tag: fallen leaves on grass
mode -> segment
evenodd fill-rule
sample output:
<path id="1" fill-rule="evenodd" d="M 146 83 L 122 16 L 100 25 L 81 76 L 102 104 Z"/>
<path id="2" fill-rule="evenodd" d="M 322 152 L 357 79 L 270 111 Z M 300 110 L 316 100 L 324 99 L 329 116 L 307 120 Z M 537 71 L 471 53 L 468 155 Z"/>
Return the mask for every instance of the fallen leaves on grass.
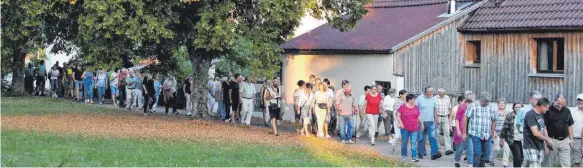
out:
<path id="1" fill-rule="evenodd" d="M 112 137 L 132 137 L 143 138 L 168 139 L 191 140 L 205 142 L 230 142 L 234 141 L 239 142 L 257 144 L 302 145 L 293 135 L 284 133 L 277 137 L 270 134 L 268 129 L 264 128 L 254 127 L 209 121 L 197 120 L 189 120 L 173 117 L 149 117 L 125 115 L 85 114 L 86 115 L 72 114 L 68 115 L 62 114 L 57 115 L 34 115 L 12 116 L 2 117 L 2 128 L 19 129 L 62 133 L 66 134 L 70 133 L 88 135 L 94 135 Z"/>

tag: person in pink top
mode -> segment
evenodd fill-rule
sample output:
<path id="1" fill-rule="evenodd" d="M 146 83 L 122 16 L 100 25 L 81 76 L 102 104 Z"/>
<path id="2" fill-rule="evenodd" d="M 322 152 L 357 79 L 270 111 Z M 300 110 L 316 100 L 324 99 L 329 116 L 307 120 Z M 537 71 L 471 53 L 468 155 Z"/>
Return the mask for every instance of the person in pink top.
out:
<path id="1" fill-rule="evenodd" d="M 454 156 L 455 167 L 460 167 L 459 160 L 460 162 L 462 152 L 467 149 L 467 161 L 470 167 L 472 166 L 473 162 L 473 152 L 472 143 L 467 141 L 462 138 L 462 136 L 464 133 L 463 131 L 468 129 L 462 129 L 466 127 L 468 127 L 463 122 L 466 111 L 469 105 L 473 103 L 476 96 L 472 93 L 468 93 L 467 96 L 464 101 L 459 105 L 456 114 L 456 118 L 455 116 L 456 123 L 454 131 L 454 135 L 453 140 L 456 147 L 456 150 Z M 471 138 L 467 138 L 468 140 Z"/>
<path id="2" fill-rule="evenodd" d="M 401 133 L 402 142 L 401 147 L 401 152 L 402 160 L 405 161 L 407 156 L 407 150 L 408 142 L 410 142 L 411 150 L 412 162 L 417 162 L 420 160 L 416 157 L 418 156 L 417 149 L 417 139 L 419 131 L 424 129 L 423 122 L 419 108 L 415 104 L 416 96 L 412 94 L 408 94 L 406 97 L 406 103 L 400 106 L 397 110 L 397 123 L 400 129 Z"/>
<path id="3" fill-rule="evenodd" d="M 375 138 L 376 128 L 378 121 L 379 116 L 381 109 L 379 108 L 381 108 L 380 104 L 382 104 L 382 95 L 378 92 L 377 87 L 371 87 L 371 92 L 365 96 L 365 100 L 363 110 L 365 110 L 368 124 L 369 126 L 369 131 L 368 129 L 370 140 L 371 146 L 375 146 Z"/>

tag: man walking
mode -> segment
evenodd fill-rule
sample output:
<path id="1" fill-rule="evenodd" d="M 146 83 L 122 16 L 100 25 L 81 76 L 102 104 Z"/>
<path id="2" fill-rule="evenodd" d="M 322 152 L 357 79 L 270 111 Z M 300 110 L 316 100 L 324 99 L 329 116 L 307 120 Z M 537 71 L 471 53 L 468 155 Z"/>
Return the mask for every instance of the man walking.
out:
<path id="1" fill-rule="evenodd" d="M 542 94 L 540 92 L 536 91 L 532 91 L 529 95 L 529 99 L 530 103 L 529 105 L 525 105 L 524 107 L 520 109 L 515 118 L 515 123 L 516 127 L 518 127 L 520 132 L 523 132 L 524 128 L 523 127 L 525 114 L 529 111 L 533 109 L 533 108 L 537 103 L 540 98 L 542 98 Z"/>
<path id="2" fill-rule="evenodd" d="M 251 76 L 247 76 L 245 80 L 242 84 L 240 90 L 240 102 L 242 103 L 241 114 L 241 123 L 250 126 L 250 124 L 254 109 L 255 97 L 256 92 L 257 94 L 255 87 L 253 83 L 253 79 Z"/>
<path id="3" fill-rule="evenodd" d="M 571 112 L 572 116 L 574 120 L 573 131 L 573 140 L 572 144 L 573 144 L 571 152 L 571 158 L 572 166 L 575 167 L 580 167 L 581 165 L 583 154 L 582 156 L 583 147 L 583 143 L 581 139 L 583 136 L 583 131 L 582 133 L 583 125 L 583 94 L 578 94 L 576 100 L 577 98 L 577 109 Z"/>
<path id="4" fill-rule="evenodd" d="M 436 125 L 435 121 L 439 121 L 437 118 L 436 102 L 433 96 L 434 89 L 430 86 L 424 88 L 424 94 L 417 97 L 416 102 L 415 102 L 419 109 L 421 113 L 421 117 L 423 120 L 423 126 L 424 130 L 420 130 L 419 136 L 418 147 L 419 159 L 423 159 L 423 156 L 426 155 L 426 140 L 429 136 L 429 140 L 431 149 L 431 160 L 439 159 L 442 155 L 438 150 L 438 143 L 436 137 Z"/>
<path id="5" fill-rule="evenodd" d="M 352 141 L 353 125 L 353 114 L 357 112 L 356 105 L 351 93 L 351 87 L 346 87 L 340 90 L 344 92 L 336 95 L 335 103 L 337 108 L 338 116 L 339 120 L 340 134 L 341 142 L 350 144 L 355 143 Z M 348 84 L 347 80 L 345 84 Z M 344 81 L 343 84 L 344 86 Z"/>
<path id="6" fill-rule="evenodd" d="M 496 133 L 495 130 L 495 123 L 498 117 L 498 112 L 497 114 L 496 109 L 488 105 L 491 100 L 491 96 L 488 92 L 483 92 L 480 96 L 480 100 L 478 103 L 474 103 L 469 106 L 466 112 L 464 119 L 464 125 L 468 125 L 467 131 L 464 131 L 464 136 L 463 134 L 462 140 L 466 138 L 468 133 L 471 137 L 473 146 L 474 155 L 473 167 L 485 167 L 486 162 L 490 159 L 488 155 L 491 147 L 491 140 Z"/>
<path id="7" fill-rule="evenodd" d="M 563 95 L 559 95 L 555 100 L 552 105 L 549 109 L 544 115 L 544 121 L 549 138 L 551 138 L 553 146 L 553 149 L 550 150 L 550 156 L 546 153 L 548 157 L 545 157 L 543 164 L 543 166 L 548 167 L 555 167 L 559 166 L 564 167 L 571 167 L 571 157 L 570 159 L 571 148 L 573 145 L 573 127 L 574 121 L 571 112 L 568 108 L 564 107 L 566 103 L 566 99 Z"/>
<path id="8" fill-rule="evenodd" d="M 442 133 L 446 150 L 445 154 L 448 155 L 453 154 L 452 148 L 451 145 L 452 144 L 450 134 L 450 128 L 449 115 L 451 112 L 451 100 L 449 96 L 444 94 L 446 93 L 445 89 L 439 87 L 438 91 L 438 95 L 434 97 L 437 105 L 437 109 L 438 121 L 440 128 L 440 130 Z"/>
<path id="9" fill-rule="evenodd" d="M 129 75 L 126 79 L 126 108 L 130 111 L 136 100 L 136 83 L 137 85 L 135 74 L 133 70 L 131 70 L 129 71 Z"/>
<path id="10" fill-rule="evenodd" d="M 231 90 L 230 94 L 231 98 L 232 108 L 231 120 L 234 124 L 239 118 L 240 120 L 240 113 L 239 115 L 240 110 L 239 108 L 241 103 L 239 93 L 240 95 L 240 87 L 243 80 L 242 76 L 240 74 L 236 74 L 235 76 L 235 80 L 230 82 Z"/>
<path id="11" fill-rule="evenodd" d="M 550 102 L 547 98 L 540 98 L 532 110 L 528 111 L 524 117 L 523 129 L 524 127 L 523 133 L 524 141 L 523 139 L 524 158 L 526 162 L 525 167 L 540 167 L 544 158 L 544 151 L 547 147 L 552 149 L 553 144 L 552 139 L 543 134 L 543 130 L 545 129 L 544 114 L 548 111 Z"/>

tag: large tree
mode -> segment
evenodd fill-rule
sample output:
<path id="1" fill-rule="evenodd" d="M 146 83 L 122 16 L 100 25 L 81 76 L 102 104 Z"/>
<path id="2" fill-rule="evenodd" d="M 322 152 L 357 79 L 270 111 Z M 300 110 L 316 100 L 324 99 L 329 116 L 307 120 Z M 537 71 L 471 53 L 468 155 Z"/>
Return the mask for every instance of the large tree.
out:
<path id="1" fill-rule="evenodd" d="M 24 82 L 25 58 L 26 54 L 32 51 L 35 51 L 44 46 L 42 33 L 43 26 L 42 21 L 44 14 L 43 2 L 39 1 L 1 0 L 1 6 L 2 10 L 1 12 L 2 22 L 1 43 L 2 68 L 4 75 L 6 71 L 10 71 L 12 75 L 12 82 L 10 90 L 13 95 L 24 95 Z M 10 67 L 10 69 L 5 69 L 5 67 Z"/>

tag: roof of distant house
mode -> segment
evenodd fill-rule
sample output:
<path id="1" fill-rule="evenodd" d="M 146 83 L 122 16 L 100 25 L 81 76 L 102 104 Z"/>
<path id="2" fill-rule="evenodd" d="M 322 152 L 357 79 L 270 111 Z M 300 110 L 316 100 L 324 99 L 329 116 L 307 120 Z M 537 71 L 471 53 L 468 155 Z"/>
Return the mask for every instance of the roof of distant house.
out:
<path id="1" fill-rule="evenodd" d="M 459 30 L 468 32 L 475 31 L 479 32 L 494 31 L 513 31 L 536 30 L 559 30 L 574 29 L 583 30 L 583 0 L 490 0 L 480 7 L 463 25 L 459 27 Z"/>
<path id="2" fill-rule="evenodd" d="M 393 47 L 448 19 L 448 17 L 438 17 L 447 13 L 447 5 L 448 0 L 378 0 L 367 5 L 368 14 L 351 30 L 344 32 L 334 28 L 330 24 L 325 24 L 314 29 L 283 44 L 281 48 L 288 52 L 359 52 L 368 52 L 389 53 Z M 458 0 L 458 2 L 473 1 L 477 0 Z M 464 9 L 470 5 L 466 5 Z"/>

